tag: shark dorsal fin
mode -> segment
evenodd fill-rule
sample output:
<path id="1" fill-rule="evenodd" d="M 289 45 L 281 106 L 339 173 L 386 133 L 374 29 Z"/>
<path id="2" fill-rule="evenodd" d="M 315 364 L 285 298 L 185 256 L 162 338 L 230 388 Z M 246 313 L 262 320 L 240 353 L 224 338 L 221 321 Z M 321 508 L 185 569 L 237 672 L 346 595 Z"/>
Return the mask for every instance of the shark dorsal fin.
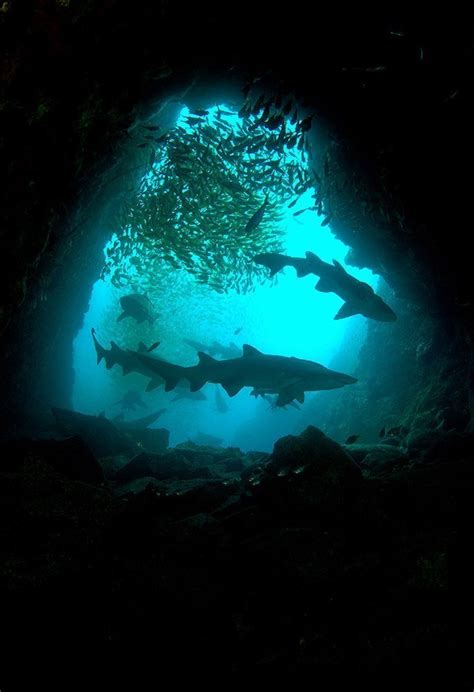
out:
<path id="1" fill-rule="evenodd" d="M 263 353 L 254 347 L 248 344 L 244 344 L 242 347 L 243 353 L 243 358 L 247 357 L 260 355 L 264 355 Z"/>
<path id="2" fill-rule="evenodd" d="M 140 353 L 144 353 L 148 352 L 148 349 L 146 345 L 141 341 L 140 341 L 138 345 L 138 347 L 137 351 Z"/>
<path id="3" fill-rule="evenodd" d="M 199 362 L 201 365 L 210 364 L 217 362 L 213 357 L 206 353 L 199 350 L 198 354 Z"/>
<path id="4" fill-rule="evenodd" d="M 310 260 L 319 259 L 317 255 L 314 253 L 310 251 L 306 251 L 305 254 L 306 258 Z"/>

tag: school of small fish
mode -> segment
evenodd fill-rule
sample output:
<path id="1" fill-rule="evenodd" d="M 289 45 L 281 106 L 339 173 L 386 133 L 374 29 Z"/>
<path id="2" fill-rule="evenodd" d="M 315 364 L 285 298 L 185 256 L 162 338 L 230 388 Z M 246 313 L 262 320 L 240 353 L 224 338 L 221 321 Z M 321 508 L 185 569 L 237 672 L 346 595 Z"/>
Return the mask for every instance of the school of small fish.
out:
<path id="1" fill-rule="evenodd" d="M 252 290 L 256 281 L 264 282 L 264 270 L 250 261 L 257 253 L 281 251 L 282 236 L 281 221 L 285 208 L 293 207 L 304 192 L 311 188 L 316 189 L 314 206 L 294 212 L 295 217 L 310 209 L 320 214 L 325 213 L 319 192 L 317 176 L 306 167 L 307 147 L 305 136 L 311 125 L 312 115 L 300 120 L 293 101 L 259 95 L 254 102 L 248 96 L 238 114 L 219 108 L 191 110 L 173 129 L 164 132 L 159 125 L 143 125 L 136 147 L 149 154 L 148 169 L 137 190 L 124 200 L 117 215 L 117 230 L 107 249 L 103 277 L 109 276 L 116 287 L 124 288 L 140 282 L 142 289 L 152 288 L 150 282 L 165 263 L 174 269 L 184 269 L 195 276 L 196 280 L 221 293 L 233 290 L 242 293 Z"/>

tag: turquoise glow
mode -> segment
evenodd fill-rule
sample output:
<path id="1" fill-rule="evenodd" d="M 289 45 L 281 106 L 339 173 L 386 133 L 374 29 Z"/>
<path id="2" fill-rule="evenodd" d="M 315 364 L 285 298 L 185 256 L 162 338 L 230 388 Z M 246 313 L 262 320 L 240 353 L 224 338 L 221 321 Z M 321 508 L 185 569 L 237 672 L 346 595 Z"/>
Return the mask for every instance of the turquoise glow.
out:
<path id="1" fill-rule="evenodd" d="M 196 360 L 195 351 L 182 342 L 185 337 L 209 344 L 215 340 L 222 343 L 251 344 L 265 352 L 310 359 L 328 366 L 340 350 L 349 329 L 358 335 L 358 341 L 351 340 L 348 363 L 352 363 L 365 333 L 366 321 L 361 315 L 338 321 L 333 319 L 343 302 L 337 295 L 315 292 L 316 276 L 299 279 L 291 267 L 279 274 L 275 286 L 268 282 L 246 295 L 234 293 L 223 295 L 196 283 L 193 277 L 170 267 L 168 277 L 161 278 L 156 293 L 148 294 L 161 316 L 153 328 L 147 324 L 134 326 L 135 341 L 130 343 L 130 326 L 115 322 L 120 310 L 119 297 L 131 291 L 115 289 L 108 281 L 97 281 L 93 288 L 88 313 L 74 343 L 75 382 L 73 402 L 75 410 L 91 413 L 105 412 L 110 418 L 120 411 L 113 405 L 127 389 L 144 390 L 148 380 L 134 373 L 123 377 L 117 367 L 107 372 L 102 362 L 98 367 L 89 330 L 95 326 L 100 341 L 108 348 L 110 338 L 123 347 L 136 348 L 139 340 L 149 343 L 161 340 L 156 355 L 180 364 L 193 364 Z M 175 444 L 193 436 L 197 430 L 223 438 L 226 444 L 248 449 L 259 443 L 260 449 L 269 449 L 274 440 L 295 430 L 300 413 L 292 408 L 282 411 L 271 411 L 268 403 L 249 396 L 250 389 L 245 389 L 231 399 L 221 390 L 230 408 L 227 414 L 217 414 L 214 399 L 216 385 L 206 385 L 203 391 L 208 397 L 208 402 L 183 400 L 171 404 L 176 393 L 159 390 L 142 395 L 150 408 L 135 412 L 138 417 L 158 408 L 168 408 L 157 425 L 171 429 L 171 443 Z M 314 203 L 309 189 L 293 209 L 288 209 L 281 226 L 285 232 L 285 253 L 299 257 L 309 250 L 330 263 L 334 258 L 343 264 L 348 248 L 332 234 L 329 226 L 321 226 L 322 217 L 310 210 L 295 218 L 293 213 Z M 347 267 L 351 274 L 375 287 L 378 279 L 370 271 Z M 258 419 L 262 432 L 261 439 L 250 438 L 246 431 Z M 183 109 L 178 122 L 184 126 L 187 109 Z M 227 123 L 237 123 L 237 116 L 227 116 Z M 324 391 L 307 397 L 325 397 Z M 239 328 L 243 328 L 237 336 L 233 333 Z"/>

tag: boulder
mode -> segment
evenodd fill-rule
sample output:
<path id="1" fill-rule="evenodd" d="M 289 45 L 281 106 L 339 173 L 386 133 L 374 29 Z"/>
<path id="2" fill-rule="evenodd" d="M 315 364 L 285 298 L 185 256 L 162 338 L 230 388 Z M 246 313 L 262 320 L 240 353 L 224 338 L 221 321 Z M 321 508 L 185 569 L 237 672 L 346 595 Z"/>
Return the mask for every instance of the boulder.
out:
<path id="1" fill-rule="evenodd" d="M 348 452 L 361 467 L 369 471 L 371 475 L 384 475 L 400 468 L 408 464 L 409 460 L 407 454 L 397 447 L 387 444 L 377 444 L 373 445 L 352 445 L 346 448 Z"/>
<path id="2" fill-rule="evenodd" d="M 137 446 L 111 422 L 104 416 L 96 416 L 84 414 L 67 409 L 52 408 L 58 430 L 65 435 L 80 435 L 94 455 L 98 457 L 111 456 L 125 452 L 133 452 Z"/>
<path id="3" fill-rule="evenodd" d="M 167 428 L 160 428 L 132 429 L 128 428 L 125 433 L 128 438 L 134 443 L 142 447 L 149 452 L 158 454 L 163 452 L 168 448 L 170 432 Z"/>
<path id="4" fill-rule="evenodd" d="M 284 437 L 276 442 L 271 458 L 259 475 L 255 474 L 249 478 L 248 485 L 250 490 L 258 500 L 277 509 L 281 512 L 299 512 L 311 507 L 320 511 L 334 514 L 345 503 L 348 492 L 360 484 L 362 475 L 360 469 L 352 457 L 336 442 L 328 437 L 320 429 L 310 426 L 301 435 Z"/>
<path id="5" fill-rule="evenodd" d="M 120 482 L 128 482 L 135 479 L 146 477 L 152 477 L 159 480 L 162 480 L 171 478 L 183 480 L 198 478 L 206 479 L 216 477 L 207 467 L 194 466 L 188 462 L 184 455 L 174 450 L 166 454 L 151 454 L 147 452 L 143 452 L 137 455 L 132 459 L 116 473 L 115 479 Z"/>

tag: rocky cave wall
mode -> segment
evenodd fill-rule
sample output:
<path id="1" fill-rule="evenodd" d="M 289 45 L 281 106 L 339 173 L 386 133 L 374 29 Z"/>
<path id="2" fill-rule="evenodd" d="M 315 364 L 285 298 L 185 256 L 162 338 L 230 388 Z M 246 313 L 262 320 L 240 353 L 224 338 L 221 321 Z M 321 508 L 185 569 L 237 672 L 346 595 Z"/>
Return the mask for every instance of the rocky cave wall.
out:
<path id="1" fill-rule="evenodd" d="M 40 2 L 6 3 L 0 17 L 2 86 L 0 97 L 0 153 L 7 166 L 7 182 L 0 188 L 2 215 L 1 325 L 4 345 L 2 364 L 2 421 L 9 429 L 28 413 L 35 418 L 43 412 L 48 398 L 67 406 L 72 383 L 72 342 L 86 310 L 91 286 L 100 271 L 103 244 L 111 230 L 98 212 L 111 189 L 106 185 L 115 166 L 121 167 L 118 151 L 136 119 L 142 117 L 165 93 L 186 88 L 198 77 L 211 83 L 237 77 L 277 92 L 292 93 L 315 117 L 318 144 L 314 166 L 323 181 L 332 212 L 331 228 L 352 250 L 352 262 L 379 271 L 413 315 L 402 328 L 404 337 L 390 346 L 377 325 L 371 325 L 360 361 L 361 372 L 378 374 L 368 395 L 385 399 L 386 417 L 430 419 L 456 401 L 455 411 L 470 409 L 470 336 L 472 329 L 470 257 L 462 248 L 466 221 L 470 215 L 469 180 L 463 173 L 473 154 L 471 77 L 473 52 L 467 24 L 461 15 L 365 14 L 360 8 L 342 16 L 337 8 L 319 10 L 317 41 L 314 34 L 316 24 L 295 15 L 293 31 L 287 31 L 281 15 L 268 6 L 242 5 L 230 16 L 215 2 L 182 10 L 167 2 L 130 4 L 117 0 L 77 4 L 63 0 L 44 0 Z M 366 402 L 360 397 L 352 406 L 354 428 L 367 420 Z M 406 377 L 405 396 L 386 394 L 394 390 L 390 378 L 400 379 Z M 337 416 L 336 402 L 328 416 Z"/>

